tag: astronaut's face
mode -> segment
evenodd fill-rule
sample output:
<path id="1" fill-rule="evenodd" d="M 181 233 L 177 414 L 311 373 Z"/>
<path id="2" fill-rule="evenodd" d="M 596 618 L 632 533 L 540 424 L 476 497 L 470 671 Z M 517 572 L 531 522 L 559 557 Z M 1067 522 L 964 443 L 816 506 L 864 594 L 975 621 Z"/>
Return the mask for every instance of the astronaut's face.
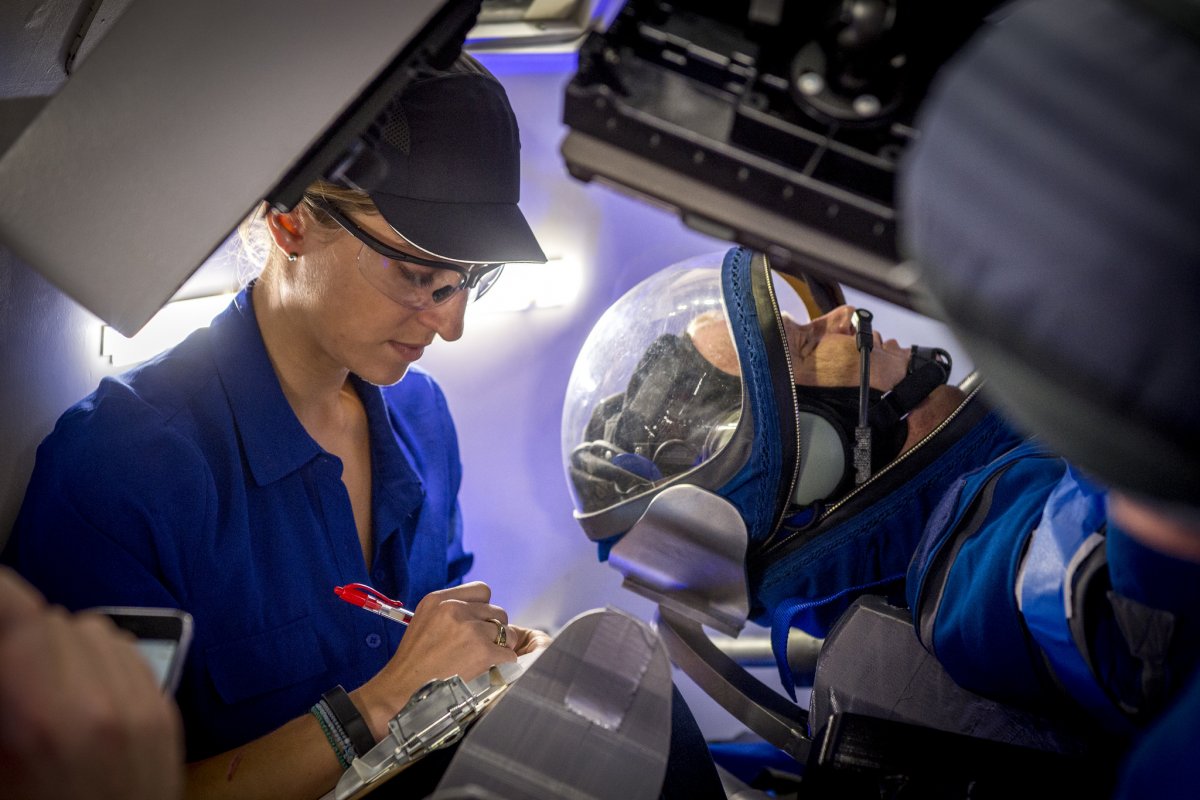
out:
<path id="1" fill-rule="evenodd" d="M 783 319 L 796 384 L 819 387 L 846 387 L 859 385 L 860 357 L 855 341 L 855 331 L 852 324 L 853 306 L 843 305 L 807 323 L 800 323 L 785 312 Z M 724 316 L 716 311 L 698 315 L 689 325 L 688 331 L 698 351 L 722 371 L 735 375 L 740 374 L 736 353 Z M 911 352 L 894 340 L 883 340 L 879 332 L 874 332 L 874 349 L 871 353 L 871 387 L 883 391 L 891 390 L 906 374 Z"/>

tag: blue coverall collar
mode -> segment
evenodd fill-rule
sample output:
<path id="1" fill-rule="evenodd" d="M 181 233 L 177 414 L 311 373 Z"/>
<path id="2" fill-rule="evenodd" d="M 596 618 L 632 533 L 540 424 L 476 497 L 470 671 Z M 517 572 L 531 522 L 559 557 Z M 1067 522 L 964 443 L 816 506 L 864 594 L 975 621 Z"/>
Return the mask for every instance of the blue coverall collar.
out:
<path id="1" fill-rule="evenodd" d="M 215 343 L 216 367 L 226 391 L 251 473 L 259 486 L 265 486 L 294 472 L 323 452 L 303 427 L 288 403 L 269 358 L 253 310 L 252 283 L 240 291 L 229 307 L 210 323 Z"/>

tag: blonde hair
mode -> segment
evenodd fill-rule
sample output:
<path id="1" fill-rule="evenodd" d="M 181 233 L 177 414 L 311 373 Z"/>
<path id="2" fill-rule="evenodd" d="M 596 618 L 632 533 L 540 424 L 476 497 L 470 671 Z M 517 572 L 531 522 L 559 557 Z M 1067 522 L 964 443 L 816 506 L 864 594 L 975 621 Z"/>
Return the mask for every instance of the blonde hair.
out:
<path id="1" fill-rule="evenodd" d="M 241 247 L 238 266 L 239 285 L 244 286 L 259 276 L 270 262 L 283 260 L 286 256 L 276 248 L 266 225 L 266 216 L 271 206 L 264 200 L 239 224 L 238 231 Z M 346 213 L 379 214 L 376 207 L 365 192 L 319 180 L 309 186 L 295 207 L 317 229 L 332 232 L 338 228 L 337 223 L 317 205 L 316 199 L 323 199 Z"/>

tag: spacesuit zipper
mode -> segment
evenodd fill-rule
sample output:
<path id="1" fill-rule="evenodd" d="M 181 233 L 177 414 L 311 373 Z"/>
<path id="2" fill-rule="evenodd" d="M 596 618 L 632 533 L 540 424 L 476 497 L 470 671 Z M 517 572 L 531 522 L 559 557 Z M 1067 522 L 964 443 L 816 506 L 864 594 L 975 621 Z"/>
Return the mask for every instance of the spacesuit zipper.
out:
<path id="1" fill-rule="evenodd" d="M 787 500 L 781 505 L 772 527 L 772 533 L 757 550 L 762 552 L 769 548 L 779 531 L 788 512 L 789 502 L 795 489 L 798 478 L 801 459 L 801 443 L 799 425 L 799 413 L 791 355 L 787 347 L 786 331 L 783 324 L 782 315 L 772 278 L 769 258 L 763 253 L 763 261 L 767 279 L 766 284 L 778 335 L 784 344 L 785 360 L 792 403 L 793 427 L 795 434 L 795 458 L 786 496 Z"/>

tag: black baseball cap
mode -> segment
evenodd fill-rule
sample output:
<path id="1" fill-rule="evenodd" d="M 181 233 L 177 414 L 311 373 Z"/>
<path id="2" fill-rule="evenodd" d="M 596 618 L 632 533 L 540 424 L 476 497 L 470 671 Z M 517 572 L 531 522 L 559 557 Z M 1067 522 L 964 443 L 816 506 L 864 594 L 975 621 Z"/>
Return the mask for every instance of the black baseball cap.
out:
<path id="1" fill-rule="evenodd" d="M 389 224 L 409 242 L 441 259 L 471 263 L 546 262 L 546 258 L 518 205 L 520 190 L 519 130 L 503 85 L 475 61 L 463 56 L 453 70 L 416 78 L 394 99 L 376 121 L 368 138 L 371 155 L 368 169 L 347 177 L 351 183 L 366 192 Z"/>

